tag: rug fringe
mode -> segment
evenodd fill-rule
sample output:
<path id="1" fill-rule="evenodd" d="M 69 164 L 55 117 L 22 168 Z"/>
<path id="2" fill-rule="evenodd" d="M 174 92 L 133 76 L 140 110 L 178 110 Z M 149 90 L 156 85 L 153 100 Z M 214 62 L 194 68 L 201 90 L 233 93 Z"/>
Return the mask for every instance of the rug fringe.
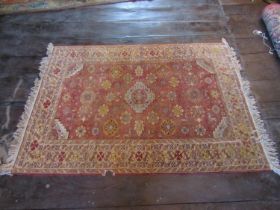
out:
<path id="1" fill-rule="evenodd" d="M 22 143 L 25 131 L 30 117 L 37 97 L 41 84 L 42 79 L 48 67 L 48 64 L 54 47 L 52 43 L 49 43 L 47 49 L 47 56 L 41 60 L 39 69 L 40 73 L 39 74 L 39 78 L 35 79 L 34 85 L 32 88 L 25 105 L 23 114 L 21 116 L 19 121 L 17 125 L 17 129 L 13 135 L 13 139 L 12 144 L 9 148 L 7 163 L 7 164 L 0 165 L 0 176 L 3 175 L 12 175 L 12 170 L 19 152 L 20 147 Z"/>
<path id="2" fill-rule="evenodd" d="M 246 79 L 241 76 L 241 72 L 242 68 L 240 63 L 238 59 L 237 60 L 237 55 L 234 49 L 229 45 L 227 41 L 223 38 L 222 41 L 226 49 L 228 49 L 228 50 L 232 64 L 231 64 L 234 70 L 235 69 L 243 92 L 245 96 L 246 102 L 253 119 L 261 144 L 265 154 L 270 166 L 271 170 L 273 170 L 276 174 L 280 175 L 280 166 L 278 157 L 278 153 L 276 148 L 276 144 L 270 137 L 265 128 L 265 126 L 258 109 L 256 100 L 252 94 L 250 87 L 250 83 Z"/>

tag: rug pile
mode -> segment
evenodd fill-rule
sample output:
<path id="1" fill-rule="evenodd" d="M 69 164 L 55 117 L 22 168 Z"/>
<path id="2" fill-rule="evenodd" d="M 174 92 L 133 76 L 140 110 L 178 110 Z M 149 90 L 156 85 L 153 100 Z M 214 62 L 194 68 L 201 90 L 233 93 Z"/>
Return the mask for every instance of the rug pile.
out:
<path id="1" fill-rule="evenodd" d="M 15 135 L 16 143 L 10 151 L 10 162 L 1 168 L 1 174 L 104 174 L 108 171 L 114 174 L 192 173 L 205 172 L 225 172 L 274 170 L 279 173 L 276 153 L 259 117 L 249 93 L 248 83 L 242 80 L 240 74 L 240 66 L 232 50 L 224 40 L 220 43 L 208 43 L 148 45 L 76 46 L 54 46 L 50 44 L 48 48 L 48 57 L 42 61 L 40 79 L 36 81 Z"/>

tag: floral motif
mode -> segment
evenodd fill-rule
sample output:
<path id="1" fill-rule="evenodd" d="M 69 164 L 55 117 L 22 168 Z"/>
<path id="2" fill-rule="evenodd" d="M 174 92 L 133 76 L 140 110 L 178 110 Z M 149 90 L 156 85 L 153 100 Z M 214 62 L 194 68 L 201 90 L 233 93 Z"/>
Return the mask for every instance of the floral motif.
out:
<path id="1" fill-rule="evenodd" d="M 244 136 L 242 137 L 248 138 L 250 135 L 250 131 L 249 127 L 245 124 L 243 123 L 239 123 L 234 129 L 234 131 L 240 136 Z"/>
<path id="2" fill-rule="evenodd" d="M 106 97 L 106 101 L 111 102 L 112 102 L 116 99 L 116 95 L 113 93 L 111 92 L 107 94 Z"/>
<path id="3" fill-rule="evenodd" d="M 46 110 L 49 106 L 50 106 L 51 102 L 48 98 L 47 100 L 44 101 L 43 106 Z"/>
<path id="4" fill-rule="evenodd" d="M 101 161 L 105 159 L 105 155 L 104 152 L 100 151 L 96 153 L 98 154 L 96 156 L 98 161 Z"/>
<path id="5" fill-rule="evenodd" d="M 193 118 L 203 117 L 203 116 L 205 113 L 205 111 L 203 107 L 198 105 L 194 105 L 196 106 L 192 106 L 191 109 L 191 114 Z"/>
<path id="6" fill-rule="evenodd" d="M 174 155 L 175 160 L 180 161 L 183 157 L 183 153 L 184 152 L 180 151 L 177 150 Z"/>
<path id="7" fill-rule="evenodd" d="M 77 126 L 75 133 L 76 131 L 76 136 L 80 138 L 84 136 L 86 133 L 86 128 L 83 126 L 79 126 L 78 128 Z"/>
<path id="8" fill-rule="evenodd" d="M 199 81 L 199 80 L 198 76 L 192 73 L 193 72 L 188 72 L 185 78 L 186 83 L 191 86 L 195 86 Z"/>
<path id="9" fill-rule="evenodd" d="M 182 116 L 184 111 L 182 107 L 179 105 L 175 105 L 172 110 L 173 114 L 177 117 L 178 117 Z"/>
<path id="10" fill-rule="evenodd" d="M 121 83 L 117 81 L 118 82 L 114 82 L 114 87 L 113 85 L 114 90 L 120 90 L 122 87 Z"/>
<path id="11" fill-rule="evenodd" d="M 80 98 L 80 102 L 83 104 L 87 104 L 88 102 L 88 104 L 93 102 L 94 101 L 96 96 L 94 92 L 89 90 L 85 90 L 81 95 Z"/>
<path id="12" fill-rule="evenodd" d="M 152 111 L 148 114 L 147 119 L 147 120 L 150 124 L 154 125 L 159 121 L 159 117 L 157 113 L 153 111 Z"/>
<path id="13" fill-rule="evenodd" d="M 102 117 L 106 116 L 108 114 L 109 110 L 108 106 L 105 104 L 104 104 L 100 106 L 98 110 L 99 115 Z"/>
<path id="14" fill-rule="evenodd" d="M 101 87 L 105 89 L 106 90 L 110 89 L 112 85 L 110 81 L 108 80 L 106 80 L 101 83 Z"/>
<path id="15" fill-rule="evenodd" d="M 110 152 L 111 152 L 110 155 L 110 160 L 112 160 L 114 162 L 121 162 L 125 157 L 125 155 L 124 154 L 114 150 L 113 148 Z"/>
<path id="16" fill-rule="evenodd" d="M 134 125 L 134 129 L 139 137 L 140 135 L 141 137 L 141 135 L 144 130 L 144 122 L 140 120 L 136 120 Z"/>
<path id="17" fill-rule="evenodd" d="M 165 114 L 168 114 L 169 112 L 169 108 L 167 106 L 163 106 L 162 108 L 162 112 Z"/>
<path id="18" fill-rule="evenodd" d="M 147 82 L 151 84 L 155 82 L 157 78 L 153 73 L 150 73 L 146 76 L 146 80 L 149 81 Z"/>
<path id="19" fill-rule="evenodd" d="M 176 92 L 171 91 L 167 93 L 167 97 L 170 101 L 174 101 L 175 100 L 177 96 Z"/>
<path id="20" fill-rule="evenodd" d="M 140 82 L 136 82 L 126 93 L 125 95 L 125 99 L 126 101 L 136 113 L 142 113 L 153 101 L 155 97 L 155 95 L 144 83 Z"/>
<path id="21" fill-rule="evenodd" d="M 64 160 L 66 156 L 66 153 L 63 151 L 61 151 L 58 156 L 58 158 L 59 162 L 65 161 Z"/>
<path id="22" fill-rule="evenodd" d="M 122 69 L 120 67 L 116 67 L 114 66 L 111 70 L 112 77 L 115 79 L 117 79 L 121 77 L 121 75 Z"/>
<path id="23" fill-rule="evenodd" d="M 181 128 L 181 132 L 185 135 L 188 134 L 189 130 L 188 128 L 184 126 L 184 127 Z"/>
<path id="24" fill-rule="evenodd" d="M 60 73 L 61 69 L 57 68 L 56 67 L 53 71 L 53 73 L 57 75 L 58 74 Z"/>
<path id="25" fill-rule="evenodd" d="M 168 69 L 170 68 L 166 67 L 166 65 L 162 65 L 158 70 L 160 75 L 162 76 L 166 76 L 165 75 L 168 71 Z"/>
<path id="26" fill-rule="evenodd" d="M 188 62 L 189 63 L 185 63 L 182 68 L 183 70 L 187 71 L 191 71 L 193 67 L 192 63 Z"/>
<path id="27" fill-rule="evenodd" d="M 80 106 L 79 110 L 78 111 L 78 115 L 80 119 L 84 122 L 85 121 L 91 116 L 90 105 L 86 105 L 88 104 Z"/>
<path id="28" fill-rule="evenodd" d="M 135 159 L 138 161 L 142 161 L 143 157 L 143 153 L 141 151 L 137 151 L 135 154 Z"/>
<path id="29" fill-rule="evenodd" d="M 213 105 L 211 109 L 211 110 L 216 114 L 220 113 L 220 109 L 221 110 L 219 106 L 217 105 Z"/>
<path id="30" fill-rule="evenodd" d="M 141 77 L 142 76 L 144 71 L 142 67 L 141 66 L 137 66 L 135 70 L 135 74 L 137 77 Z"/>
<path id="31" fill-rule="evenodd" d="M 103 126 L 103 133 L 104 131 L 105 135 L 110 136 L 115 136 L 113 135 L 117 134 L 119 128 L 118 123 L 117 121 L 113 119 L 110 119 L 106 121 Z"/>
<path id="32" fill-rule="evenodd" d="M 92 135 L 97 136 L 99 133 L 99 128 L 97 127 L 93 127 L 92 130 Z"/>
<path id="33" fill-rule="evenodd" d="M 210 93 L 212 97 L 216 99 L 219 98 L 219 94 L 216 90 L 212 90 Z"/>
<path id="34" fill-rule="evenodd" d="M 175 77 L 171 77 L 169 81 L 170 86 L 174 88 L 176 88 L 178 86 L 179 82 L 179 80 Z"/>
<path id="35" fill-rule="evenodd" d="M 195 128 L 195 130 L 196 134 L 200 136 L 204 136 L 204 135 L 206 131 L 206 129 L 201 125 L 199 125 L 199 126 Z"/>
<path id="36" fill-rule="evenodd" d="M 212 79 L 209 77 L 207 77 L 204 79 L 205 83 L 206 83 L 210 85 L 212 83 Z"/>
<path id="37" fill-rule="evenodd" d="M 186 93 L 188 100 L 192 101 L 190 102 L 199 103 L 203 98 L 203 96 L 201 92 L 198 88 L 190 88 Z"/>
<path id="38" fill-rule="evenodd" d="M 120 117 L 121 122 L 124 124 L 129 124 L 132 118 L 131 114 L 127 111 L 126 111 L 123 113 L 122 114 Z"/>
<path id="39" fill-rule="evenodd" d="M 123 76 L 123 80 L 128 84 L 132 81 L 132 77 L 131 74 L 128 73 Z"/>
<path id="40" fill-rule="evenodd" d="M 64 102 L 68 102 L 71 98 L 70 94 L 68 93 L 67 93 L 63 95 L 63 100 Z"/>
<path id="41" fill-rule="evenodd" d="M 91 72 L 89 73 L 93 73 L 97 70 L 96 69 L 94 65 L 88 65 L 86 69 L 87 69 L 87 71 Z"/>
<path id="42" fill-rule="evenodd" d="M 36 149 L 39 145 L 38 141 L 36 140 L 35 140 L 31 143 L 30 148 L 32 151 Z"/>
<path id="43" fill-rule="evenodd" d="M 161 124 L 161 130 L 163 134 L 169 136 L 174 134 L 176 128 L 173 120 L 167 119 L 168 120 L 164 120 Z"/>

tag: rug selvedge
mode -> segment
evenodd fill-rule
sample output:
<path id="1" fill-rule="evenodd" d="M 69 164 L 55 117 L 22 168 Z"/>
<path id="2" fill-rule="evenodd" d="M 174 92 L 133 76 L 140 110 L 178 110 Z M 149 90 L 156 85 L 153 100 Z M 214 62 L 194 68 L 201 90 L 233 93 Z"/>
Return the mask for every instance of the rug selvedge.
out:
<path id="1" fill-rule="evenodd" d="M 117 174 L 183 173 L 269 170 L 270 166 L 265 155 L 239 83 L 238 77 L 227 47 L 222 43 L 209 43 L 205 44 L 132 45 L 118 46 L 55 46 L 48 58 L 48 65 L 42 75 L 40 88 L 22 140 L 20 150 L 11 173 L 34 174 L 104 174 L 107 170 Z"/>

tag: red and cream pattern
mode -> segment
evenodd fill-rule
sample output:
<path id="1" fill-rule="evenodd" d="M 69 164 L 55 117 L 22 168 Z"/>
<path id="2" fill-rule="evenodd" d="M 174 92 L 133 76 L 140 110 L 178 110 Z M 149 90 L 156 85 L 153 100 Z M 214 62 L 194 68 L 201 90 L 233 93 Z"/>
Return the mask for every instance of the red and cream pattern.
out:
<path id="1" fill-rule="evenodd" d="M 40 88 L 25 132 L 20 150 L 12 173 L 99 174 L 108 171 L 118 174 L 215 172 L 226 171 L 239 171 L 268 170 L 269 166 L 263 151 L 253 122 L 242 93 L 228 49 L 221 43 L 202 44 L 137 45 L 125 46 L 55 46 L 49 58 L 48 68 L 43 74 Z"/>

